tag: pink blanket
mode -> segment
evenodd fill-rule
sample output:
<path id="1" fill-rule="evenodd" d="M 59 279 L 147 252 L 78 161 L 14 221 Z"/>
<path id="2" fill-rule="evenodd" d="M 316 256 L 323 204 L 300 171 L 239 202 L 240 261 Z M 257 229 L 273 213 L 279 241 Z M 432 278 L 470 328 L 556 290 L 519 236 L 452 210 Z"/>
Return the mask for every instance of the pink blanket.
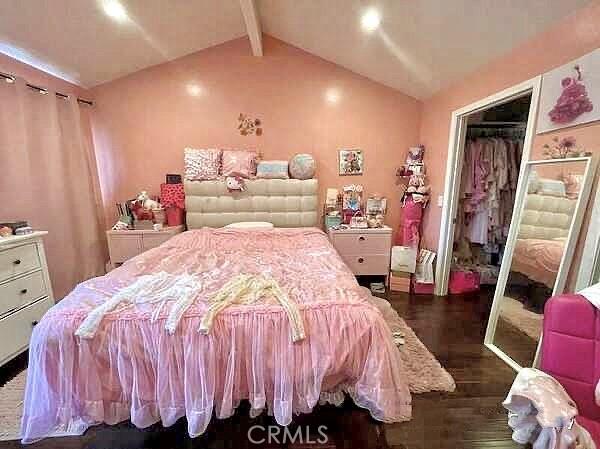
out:
<path id="1" fill-rule="evenodd" d="M 532 280 L 544 284 L 552 289 L 554 286 L 564 250 L 565 241 L 561 239 L 546 240 L 538 239 L 517 239 L 512 261 L 511 270 L 516 271 L 525 275 Z"/>
<path id="2" fill-rule="evenodd" d="M 31 442 L 47 436 L 83 433 L 89 426 L 100 423 L 112 424 L 129 419 L 139 428 L 161 421 L 167 427 L 183 416 L 187 417 L 189 434 L 196 437 L 205 431 L 213 413 L 219 418 L 231 417 L 241 400 L 248 399 L 254 416 L 266 408 L 282 426 L 289 424 L 294 414 L 310 412 L 320 398 L 339 397 L 342 391 L 350 395 L 358 406 L 368 409 L 373 417 L 384 422 L 395 422 L 411 419 L 410 395 L 400 356 L 381 313 L 367 301 L 368 293 L 361 288 L 321 231 L 314 229 L 237 230 L 204 229 L 181 234 L 166 243 L 135 258 L 105 276 L 86 281 L 50 310 L 36 327 L 32 337 L 22 430 L 23 442 Z M 202 285 L 194 303 L 184 315 L 174 335 L 169 335 L 163 328 L 170 304 L 161 311 L 157 321 L 150 322 L 156 304 L 141 304 L 114 311 L 105 316 L 94 338 L 81 340 L 73 334 L 89 311 L 141 276 L 161 271 L 172 273 L 194 273 L 201 277 Z M 299 307 L 307 336 L 300 342 L 292 343 L 288 318 L 281 306 L 273 304 L 232 305 L 218 315 L 211 333 L 206 336 L 196 331 L 207 308 L 207 298 L 237 274 L 260 274 L 274 278 L 286 293 Z"/>

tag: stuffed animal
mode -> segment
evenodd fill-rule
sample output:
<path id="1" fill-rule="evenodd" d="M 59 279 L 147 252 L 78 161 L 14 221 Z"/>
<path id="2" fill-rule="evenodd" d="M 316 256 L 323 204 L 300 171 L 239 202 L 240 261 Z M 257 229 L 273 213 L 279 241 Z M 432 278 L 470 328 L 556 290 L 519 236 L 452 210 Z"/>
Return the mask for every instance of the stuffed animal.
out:
<path id="1" fill-rule="evenodd" d="M 425 148 L 423 145 L 420 145 L 416 147 L 410 147 L 408 151 L 406 162 L 407 166 L 419 164 L 419 165 L 423 163 L 424 154 Z"/>
<path id="2" fill-rule="evenodd" d="M 226 178 L 226 186 L 228 190 L 230 193 L 235 192 L 243 192 L 245 189 L 245 183 L 243 178 L 239 176 L 229 176 L 227 177 Z"/>
<path id="3" fill-rule="evenodd" d="M 160 204 L 156 201 L 151 199 L 148 194 L 147 191 L 141 191 L 139 195 L 137 196 L 136 201 L 145 209 L 149 210 L 158 209 L 160 208 Z"/>

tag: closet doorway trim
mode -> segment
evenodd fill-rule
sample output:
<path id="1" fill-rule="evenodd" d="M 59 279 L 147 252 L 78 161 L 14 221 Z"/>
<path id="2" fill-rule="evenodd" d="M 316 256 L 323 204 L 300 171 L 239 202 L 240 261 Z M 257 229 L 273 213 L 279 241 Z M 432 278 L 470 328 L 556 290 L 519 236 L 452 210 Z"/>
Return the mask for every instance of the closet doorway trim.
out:
<path id="1" fill-rule="evenodd" d="M 434 294 L 438 296 L 445 296 L 448 292 L 448 286 L 453 250 L 453 241 L 462 168 L 468 116 L 474 113 L 508 102 L 525 95 L 531 94 L 531 100 L 523 148 L 521 164 L 516 193 L 517 198 L 524 187 L 522 177 L 525 164 L 528 161 L 535 132 L 535 128 L 539 103 L 539 97 L 542 77 L 541 75 L 496 93 L 452 112 L 449 139 L 448 156 L 446 169 L 439 242 L 438 247 L 438 262 L 436 268 L 435 287 Z M 511 221 L 514 217 L 514 209 Z"/>

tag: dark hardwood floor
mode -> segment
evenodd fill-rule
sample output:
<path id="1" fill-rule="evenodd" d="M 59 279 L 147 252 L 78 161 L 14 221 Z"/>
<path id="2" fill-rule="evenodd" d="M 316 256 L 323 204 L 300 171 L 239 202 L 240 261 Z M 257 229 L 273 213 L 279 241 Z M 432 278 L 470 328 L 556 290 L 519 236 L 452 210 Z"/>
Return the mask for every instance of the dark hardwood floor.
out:
<path id="1" fill-rule="evenodd" d="M 193 440 L 187 437 L 185 419 L 166 429 L 159 425 L 140 430 L 127 423 L 114 426 L 98 426 L 88 430 L 84 436 L 47 439 L 30 446 L 33 449 L 110 449 L 273 448 L 277 447 L 300 448 L 349 448 L 353 449 L 386 448 L 400 449 L 473 448 L 516 448 L 520 446 L 512 442 L 506 422 L 506 414 L 501 404 L 514 378 L 514 372 L 482 345 L 490 304 L 490 293 L 484 292 L 479 294 L 438 298 L 400 294 L 389 295 L 390 302 L 455 379 L 458 389 L 453 393 L 431 393 L 413 396 L 413 420 L 407 423 L 384 425 L 371 419 L 368 413 L 347 401 L 342 408 L 321 405 L 311 414 L 297 417 L 290 428 L 292 436 L 299 425 L 306 444 L 254 444 L 248 440 L 248 430 L 254 425 L 271 426 L 275 424 L 271 418 L 263 416 L 253 420 L 248 418 L 247 408 L 242 407 L 234 417 L 226 420 L 213 420 L 206 434 Z M 21 357 L 0 370 L 0 385 L 26 366 L 26 357 Z M 328 444 L 315 442 L 322 437 L 317 426 L 327 426 Z M 0 448 L 16 448 L 22 446 L 17 442 L 0 442 Z M 262 440 L 267 435 L 256 427 L 253 434 L 255 440 Z M 306 431 L 310 431 L 311 444 L 306 441 Z"/>

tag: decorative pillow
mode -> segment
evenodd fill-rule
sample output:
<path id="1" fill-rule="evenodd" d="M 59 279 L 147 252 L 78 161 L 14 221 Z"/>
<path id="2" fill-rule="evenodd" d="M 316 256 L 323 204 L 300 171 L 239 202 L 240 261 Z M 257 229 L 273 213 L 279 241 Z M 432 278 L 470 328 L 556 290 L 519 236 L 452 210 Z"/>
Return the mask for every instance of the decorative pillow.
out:
<path id="1" fill-rule="evenodd" d="M 253 151 L 224 150 L 222 157 L 222 176 L 239 176 L 247 178 L 253 177 L 256 173 L 257 153 Z"/>
<path id="2" fill-rule="evenodd" d="M 537 193 L 541 195 L 559 197 L 566 197 L 566 191 L 564 182 L 560 180 L 544 178 L 539 178 L 539 185 Z"/>
<path id="3" fill-rule="evenodd" d="M 233 223 L 223 226 L 226 228 L 241 229 L 270 229 L 274 228 L 273 223 L 267 222 L 237 222 Z"/>
<path id="4" fill-rule="evenodd" d="M 572 199 L 577 199 L 581 190 L 582 185 L 583 181 L 583 175 L 569 173 L 563 176 L 563 180 L 565 185 L 567 198 Z"/>
<path id="5" fill-rule="evenodd" d="M 184 152 L 185 172 L 185 178 L 188 180 L 213 180 L 218 178 L 220 174 L 221 166 L 222 151 L 217 149 L 201 149 L 185 148 Z"/>
<path id="6" fill-rule="evenodd" d="M 292 178 L 304 180 L 313 178 L 315 173 L 316 168 L 316 164 L 314 158 L 309 154 L 296 154 L 291 160 L 289 164 L 289 171 Z"/>
<path id="7" fill-rule="evenodd" d="M 271 161 L 261 161 L 257 164 L 257 168 L 256 173 L 257 178 L 276 179 L 288 179 L 288 161 L 276 160 Z"/>
<path id="8" fill-rule="evenodd" d="M 539 187 L 539 176 L 536 170 L 531 170 L 529 177 L 528 187 L 527 192 L 530 193 L 535 193 L 538 191 Z"/>

